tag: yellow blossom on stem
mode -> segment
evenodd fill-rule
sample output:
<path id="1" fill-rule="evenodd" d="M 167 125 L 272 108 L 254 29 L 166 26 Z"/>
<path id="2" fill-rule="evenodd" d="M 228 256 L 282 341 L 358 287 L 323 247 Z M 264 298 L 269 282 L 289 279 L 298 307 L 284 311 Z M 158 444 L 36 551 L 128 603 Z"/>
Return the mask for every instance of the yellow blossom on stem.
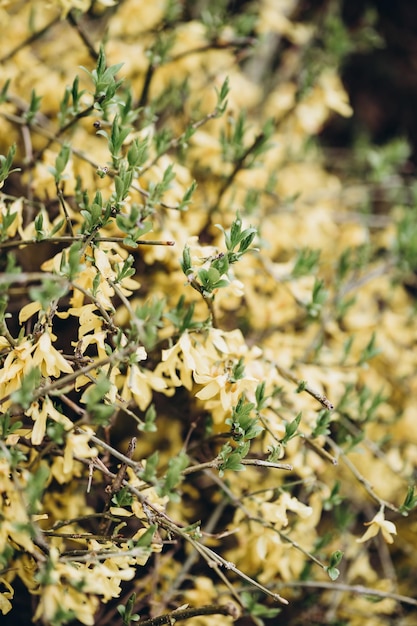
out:
<path id="1" fill-rule="evenodd" d="M 72 373 L 73 370 L 71 366 L 61 354 L 61 353 L 54 348 L 52 344 L 52 338 L 56 337 L 46 332 L 44 332 L 39 339 L 35 347 L 32 360 L 32 367 L 39 367 L 42 375 L 46 377 L 51 376 L 58 378 L 61 372 L 68 373 Z"/>
<path id="2" fill-rule="evenodd" d="M 65 430 L 70 430 L 73 425 L 70 419 L 66 417 L 55 408 L 49 397 L 47 397 L 42 401 L 34 401 L 30 406 L 26 412 L 26 415 L 30 416 L 35 422 L 32 432 L 31 439 L 33 445 L 39 445 L 42 441 L 45 435 L 47 419 L 50 418 L 64 426 Z"/>
<path id="3" fill-rule="evenodd" d="M 371 521 L 364 524 L 365 526 L 369 526 L 367 530 L 361 538 L 357 539 L 357 542 L 362 543 L 370 539 L 375 536 L 381 531 L 383 537 L 386 542 L 390 544 L 394 541 L 392 535 L 397 534 L 396 527 L 394 523 L 389 521 L 385 519 L 384 511 L 382 507 Z"/>
<path id="4" fill-rule="evenodd" d="M 137 405 L 141 411 L 145 411 L 149 405 L 152 399 L 152 390 L 167 393 L 167 385 L 161 376 L 148 370 L 141 368 L 136 364 L 132 364 L 128 369 L 124 381 L 123 388 L 121 392 L 121 396 L 123 400 L 128 401 L 133 397 Z"/>
<path id="5" fill-rule="evenodd" d="M 96 448 L 90 447 L 89 443 L 91 436 L 93 433 L 92 429 L 85 426 L 82 431 L 76 433 L 72 432 L 67 435 L 66 444 L 64 455 L 63 473 L 67 475 L 73 473 L 74 457 L 85 459 L 96 457 L 98 452 Z"/>
<path id="6" fill-rule="evenodd" d="M 29 372 L 33 368 L 31 354 L 34 348 L 33 344 L 28 339 L 20 344 L 15 346 L 7 355 L 3 363 L 2 369 L 0 371 L 0 398 L 8 396 L 14 391 L 20 388 L 23 376 Z M 11 402 L 3 402 L 3 409 L 8 407 Z"/>

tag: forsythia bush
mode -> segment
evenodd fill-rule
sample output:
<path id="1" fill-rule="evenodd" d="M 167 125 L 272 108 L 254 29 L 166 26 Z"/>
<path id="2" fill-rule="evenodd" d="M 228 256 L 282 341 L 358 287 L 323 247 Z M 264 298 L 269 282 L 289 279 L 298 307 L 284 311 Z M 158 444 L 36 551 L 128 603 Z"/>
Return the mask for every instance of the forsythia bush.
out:
<path id="1" fill-rule="evenodd" d="M 302 2 L 266 0 L 248 3 L 126 0 L 32 0 L 0 3 L 1 38 L 0 131 L 0 469 L 0 607 L 3 623 L 32 620 L 40 624 L 160 624 L 186 620 L 189 625 L 296 623 L 367 625 L 411 624 L 416 611 L 410 555 L 416 549 L 410 512 L 416 503 L 412 478 L 417 468 L 415 400 L 417 390 L 416 317 L 412 293 L 417 265 L 416 187 L 403 182 L 398 173 L 409 152 L 402 141 L 378 148 L 365 143 L 344 168 L 329 160 L 318 136 L 329 117 L 353 115 L 339 76 L 340 63 L 352 42 L 332 4 L 323 14 L 304 15 Z M 384 211 L 374 212 L 374 192 L 385 201 Z"/>

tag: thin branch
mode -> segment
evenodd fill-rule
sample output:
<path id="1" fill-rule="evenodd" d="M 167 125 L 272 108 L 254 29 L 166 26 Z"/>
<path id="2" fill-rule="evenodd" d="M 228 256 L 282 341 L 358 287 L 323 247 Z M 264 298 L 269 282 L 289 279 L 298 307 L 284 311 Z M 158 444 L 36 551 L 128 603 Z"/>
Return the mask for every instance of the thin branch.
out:
<path id="1" fill-rule="evenodd" d="M 369 481 L 364 477 L 348 457 L 346 453 L 329 437 L 326 437 L 326 441 L 330 447 L 334 450 L 358 481 L 364 488 L 374 501 L 378 503 L 380 507 L 385 507 L 404 516 L 406 514 L 393 504 L 381 498 L 377 495 Z"/>
<path id="2" fill-rule="evenodd" d="M 56 185 L 57 197 L 58 195 L 59 202 L 64 214 L 65 218 L 71 237 L 74 237 L 74 232 L 71 220 L 66 206 L 64 197 L 63 192 L 57 181 Z"/>
<path id="3" fill-rule="evenodd" d="M 261 131 L 254 139 L 252 143 L 244 152 L 241 156 L 235 163 L 234 167 L 231 173 L 227 178 L 221 188 L 218 194 L 216 202 L 215 207 L 219 206 L 222 199 L 228 188 L 230 187 L 239 171 L 243 168 L 246 160 L 263 142 L 265 139 L 265 133 Z"/>
<path id="4" fill-rule="evenodd" d="M 271 591 L 254 579 L 248 576 L 232 563 L 228 561 L 206 546 L 198 541 L 190 534 L 176 523 L 170 519 L 168 515 L 147 499 L 144 495 L 138 488 L 133 486 L 127 481 L 123 479 L 122 486 L 125 486 L 130 492 L 136 496 L 146 511 L 149 523 L 154 523 L 158 526 L 165 529 L 169 533 L 181 538 L 191 544 L 192 546 L 206 561 L 226 583 L 228 582 L 220 568 L 225 568 L 226 570 L 233 571 L 236 575 L 275 600 L 288 605 L 288 600 Z M 127 465 L 131 465 L 132 461 L 100 440 L 91 435 L 90 440 L 107 449 L 118 458 L 126 459 Z M 104 466 L 99 468 L 107 476 L 113 477 L 117 476 Z M 88 460 L 79 458 L 82 463 Z"/>
<path id="5" fill-rule="evenodd" d="M 37 115 L 31 125 L 31 129 L 41 135 L 56 142 L 60 145 L 64 145 L 64 140 L 57 136 L 55 132 L 47 129 L 42 123 L 45 117 Z M 89 157 L 82 151 L 72 146 L 72 154 L 89 164 L 96 170 L 102 169 L 101 166 Z M 26 121 L 20 117 L 1 110 L 0 114 L 3 118 L 13 123 L 20 125 L 27 125 Z M 135 190 L 143 197 L 147 199 L 150 197 L 150 193 L 135 183 L 132 183 L 131 189 Z M 179 205 L 171 205 L 162 201 L 158 201 L 159 206 L 172 210 L 179 210 Z M 107 175 L 113 178 L 118 173 L 109 169 Z M 49 121 L 46 117 L 46 122 L 49 123 Z M 27 111 L 27 107 L 22 109 Z"/>
<path id="6" fill-rule="evenodd" d="M 61 277 L 55 274 L 47 272 L 25 272 L 20 274 L 8 273 L 0 274 L 0 284 L 25 284 L 29 282 L 36 281 L 40 281 L 46 278 L 54 280 L 58 282 L 67 282 L 67 277 Z"/>
<path id="7" fill-rule="evenodd" d="M 89 36 L 85 30 L 82 24 L 77 20 L 75 12 L 73 10 L 68 13 L 67 18 L 68 22 L 74 27 L 81 39 L 85 45 L 93 61 L 96 62 L 98 58 L 98 54 Z"/>
<path id="8" fill-rule="evenodd" d="M 142 108 L 146 106 L 150 87 L 151 83 L 154 73 L 158 66 L 151 61 L 148 66 L 143 85 L 141 95 L 139 99 L 138 108 Z"/>
<path id="9" fill-rule="evenodd" d="M 177 137 L 173 138 L 168 144 L 164 152 L 155 156 L 141 171 L 141 177 L 158 162 L 163 155 L 167 153 L 171 150 L 177 148 L 181 143 L 184 138 L 189 131 L 192 130 L 194 134 L 198 129 L 204 125 L 209 121 L 216 118 L 218 115 L 218 110 L 216 109 L 205 116 L 201 119 L 195 122 L 188 127 L 187 130 Z"/>
<path id="10" fill-rule="evenodd" d="M 376 597 L 383 599 L 388 598 L 392 599 L 400 603 L 415 606 L 417 606 L 417 600 L 411 597 L 385 591 L 374 589 L 360 585 L 352 585 L 334 582 L 299 581 L 280 583 L 275 586 L 280 589 L 291 588 L 299 588 L 324 589 L 332 591 L 338 591 Z"/>
<path id="11" fill-rule="evenodd" d="M 0 65 L 11 59 L 14 55 L 27 46 L 30 45 L 40 38 L 52 27 L 57 23 L 60 22 L 60 15 L 54 18 L 42 28 L 31 35 L 26 39 L 18 44 L 4 56 L 0 60 Z"/>
<path id="12" fill-rule="evenodd" d="M 241 459 L 240 462 L 244 465 L 252 466 L 265 467 L 273 469 L 277 469 L 291 471 L 293 470 L 293 466 L 290 464 L 279 463 L 271 462 L 266 460 L 251 458 Z"/>
<path id="13" fill-rule="evenodd" d="M 325 395 L 316 390 L 307 383 L 306 381 L 298 379 L 292 372 L 285 368 L 274 362 L 274 366 L 275 366 L 279 374 L 284 378 L 296 384 L 299 389 L 306 392 L 314 398 L 326 409 L 330 411 L 334 410 L 334 405 L 328 399 Z"/>
<path id="14" fill-rule="evenodd" d="M 188 620 L 193 617 L 207 615 L 220 615 L 231 616 L 235 619 L 237 619 L 239 615 L 237 607 L 231 603 L 221 605 L 208 605 L 200 607 L 176 610 L 168 614 L 145 620 L 140 622 L 141 626 L 162 626 L 166 624 L 171 625 L 180 621 Z"/>
<path id="15" fill-rule="evenodd" d="M 132 467 L 136 472 L 141 466 L 139 462 L 134 461 L 130 458 L 117 450 L 117 449 L 113 447 L 94 435 L 90 435 L 90 439 L 95 445 L 100 447 L 109 452 L 112 456 L 120 461 L 127 466 Z"/>
<path id="16" fill-rule="evenodd" d="M 104 505 L 103 513 L 106 513 L 110 508 L 112 497 L 122 489 L 123 482 L 125 478 L 126 472 L 128 466 L 126 462 L 122 462 L 116 475 L 111 485 L 106 490 L 106 499 Z M 108 536 L 112 524 L 112 520 L 103 518 L 103 519 L 99 527 L 99 531 L 103 536 Z M 132 459 L 132 457 L 136 447 L 136 437 L 132 437 L 129 443 L 126 455 L 127 459 Z"/>
<path id="17" fill-rule="evenodd" d="M 3 242 L 0 242 L 0 249 L 6 249 L 34 245 L 38 245 L 42 243 L 55 244 L 68 244 L 79 241 L 85 241 L 86 239 L 85 235 L 74 235 L 70 236 L 52 237 L 39 240 L 34 239 L 24 240 L 15 240 Z M 134 242 L 138 245 L 163 246 L 174 246 L 176 241 L 168 240 L 137 240 Z M 101 242 L 105 242 L 122 244 L 128 247 L 131 247 L 125 244 L 125 238 L 121 237 L 103 237 L 98 235 L 93 239 L 94 243 L 98 244 Z"/>
<path id="18" fill-rule="evenodd" d="M 93 104 L 80 111 L 70 119 L 67 123 L 62 126 L 55 132 L 54 136 L 49 138 L 48 142 L 39 150 L 36 153 L 32 158 L 30 162 L 35 163 L 40 160 L 41 160 L 42 156 L 47 149 L 49 149 L 52 144 L 69 129 L 77 123 L 81 119 L 87 116 L 94 111 L 94 104 Z"/>
<path id="19" fill-rule="evenodd" d="M 215 41 L 205 45 L 189 49 L 175 55 L 169 58 L 169 62 L 174 62 L 191 55 L 196 54 L 201 54 L 211 50 L 221 50 L 231 48 L 242 48 L 254 45 L 257 40 L 252 37 L 242 37 L 227 41 Z"/>
<path id="20" fill-rule="evenodd" d="M 294 466 L 288 464 L 275 463 L 260 459 L 251 458 L 240 459 L 240 463 L 244 465 L 251 466 L 265 467 L 274 469 L 278 469 L 292 471 Z M 211 461 L 190 466 L 183 470 L 182 474 L 185 476 L 191 474 L 209 469 L 219 469 L 223 462 L 220 458 L 216 458 Z"/>
<path id="21" fill-rule="evenodd" d="M 305 435 L 303 435 L 305 441 L 307 445 L 313 449 L 317 454 L 326 460 L 331 462 L 334 465 L 338 465 L 338 459 L 330 454 L 330 453 L 318 445 L 316 443 L 313 439 Z"/>
<path id="22" fill-rule="evenodd" d="M 1 335 L 6 338 L 12 348 L 16 347 L 18 345 L 18 341 L 12 336 L 7 326 L 6 321 L 4 318 L 1 322 L 0 329 L 0 335 Z"/>
<path id="23" fill-rule="evenodd" d="M 162 599 L 162 606 L 166 606 L 185 580 L 187 575 L 198 560 L 198 555 L 197 551 L 192 551 L 183 563 L 180 571 L 175 578 L 166 593 Z M 210 537 L 215 528 L 217 523 L 222 515 L 227 504 L 227 500 L 221 500 L 214 509 L 202 532 L 203 537 Z"/>
<path id="24" fill-rule="evenodd" d="M 219 573 L 219 568 L 224 568 L 225 570 L 232 571 L 239 577 L 247 582 L 252 586 L 258 589 L 266 595 L 271 597 L 275 600 L 287 605 L 288 601 L 280 595 L 273 592 L 260 583 L 243 572 L 233 563 L 223 558 L 212 549 L 196 540 L 186 532 L 178 528 L 170 528 L 169 523 L 166 528 L 178 534 L 192 545 L 201 555 L 205 559 L 209 566 Z"/>

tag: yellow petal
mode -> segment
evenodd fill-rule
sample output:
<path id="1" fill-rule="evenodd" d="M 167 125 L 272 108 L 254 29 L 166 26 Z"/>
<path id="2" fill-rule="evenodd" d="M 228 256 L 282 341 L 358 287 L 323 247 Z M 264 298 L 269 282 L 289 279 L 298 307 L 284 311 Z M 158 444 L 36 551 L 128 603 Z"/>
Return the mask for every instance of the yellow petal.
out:
<path id="1" fill-rule="evenodd" d="M 41 310 L 41 304 L 38 302 L 32 302 L 22 307 L 20 312 L 19 315 L 19 323 L 23 323 L 29 319 L 33 315 Z"/>

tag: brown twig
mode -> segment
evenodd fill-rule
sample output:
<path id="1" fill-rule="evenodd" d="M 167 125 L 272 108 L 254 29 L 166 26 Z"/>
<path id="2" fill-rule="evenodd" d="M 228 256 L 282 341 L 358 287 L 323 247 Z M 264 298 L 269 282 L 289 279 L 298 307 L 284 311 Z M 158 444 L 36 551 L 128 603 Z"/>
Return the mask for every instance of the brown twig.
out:
<path id="1" fill-rule="evenodd" d="M 31 35 L 26 39 L 18 44 L 16 46 L 0 59 L 0 65 L 6 62 L 12 58 L 15 54 L 27 46 L 33 43 L 38 39 L 44 35 L 50 28 L 60 21 L 60 17 L 58 16 L 54 18 L 42 28 Z"/>
<path id="2" fill-rule="evenodd" d="M 286 379 L 296 384 L 300 391 L 304 391 L 310 395 L 314 398 L 326 409 L 330 411 L 334 410 L 334 405 L 328 399 L 325 395 L 316 390 L 307 383 L 306 381 L 298 379 L 292 372 L 276 363 L 274 365 L 281 376 Z"/>
<path id="3" fill-rule="evenodd" d="M 239 612 L 236 606 L 232 602 L 222 605 L 209 605 L 193 608 L 195 607 L 173 611 L 168 614 L 159 616 L 142 621 L 141 622 L 141 626 L 162 626 L 166 624 L 172 625 L 180 621 L 184 621 L 194 617 L 205 615 L 221 615 L 230 616 L 234 619 L 238 619 Z"/>
<path id="4" fill-rule="evenodd" d="M 57 245 L 62 244 L 69 244 L 78 241 L 85 241 L 85 235 L 75 235 L 71 236 L 52 237 L 40 240 L 31 239 L 29 240 L 15 240 L 3 242 L 0 242 L 0 249 L 6 249 L 34 245 L 38 245 L 41 243 L 45 243 Z M 174 246 L 176 241 L 168 240 L 138 240 L 134 243 L 138 245 L 165 246 Z M 126 245 L 124 237 L 102 237 L 99 235 L 93 239 L 95 243 L 106 242 Z"/>
<path id="5" fill-rule="evenodd" d="M 339 591 L 367 596 L 371 596 L 382 599 L 389 598 L 403 604 L 417 606 L 417 600 L 411 597 L 376 589 L 369 588 L 362 585 L 352 585 L 334 582 L 299 581 L 280 583 L 276 587 L 280 589 L 291 588 L 298 588 L 321 589 L 332 591 Z"/>
<path id="6" fill-rule="evenodd" d="M 72 224 L 66 205 L 62 189 L 59 185 L 57 181 L 56 184 L 56 189 L 59 202 L 64 214 L 66 223 L 71 237 L 74 237 L 74 232 Z"/>
<path id="7" fill-rule="evenodd" d="M 128 466 L 126 462 L 122 462 L 116 475 L 111 484 L 105 489 L 106 493 L 106 497 L 103 512 L 104 514 L 109 510 L 113 496 L 119 492 L 122 489 L 124 480 L 126 475 L 127 466 Z M 103 518 L 103 519 L 99 526 L 99 533 L 105 536 L 109 535 L 110 528 L 113 520 Z M 136 437 L 132 437 L 129 443 L 128 449 L 126 453 L 126 458 L 131 460 L 136 447 Z"/>
<path id="8" fill-rule="evenodd" d="M 96 62 L 98 58 L 98 53 L 95 48 L 89 36 L 82 25 L 77 19 L 74 11 L 70 11 L 67 16 L 67 19 L 71 26 L 74 27 L 81 39 L 85 45 L 89 53 L 92 60 Z"/>

